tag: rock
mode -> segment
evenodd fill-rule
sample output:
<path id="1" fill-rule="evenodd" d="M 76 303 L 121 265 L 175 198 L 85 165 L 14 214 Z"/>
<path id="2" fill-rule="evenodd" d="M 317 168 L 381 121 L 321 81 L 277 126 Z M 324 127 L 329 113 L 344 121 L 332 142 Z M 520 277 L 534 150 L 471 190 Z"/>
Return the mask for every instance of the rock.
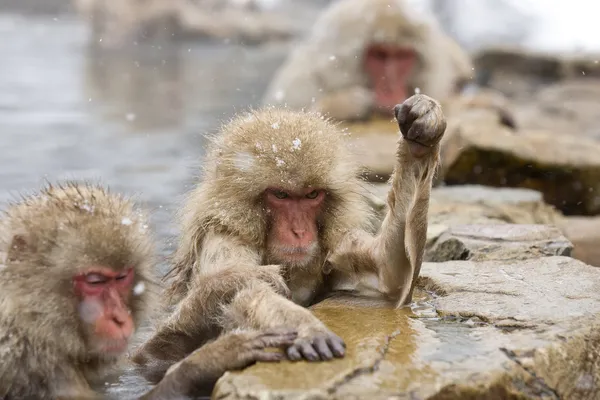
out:
<path id="1" fill-rule="evenodd" d="M 600 267 L 600 217 L 566 217 L 559 222 L 558 226 L 565 234 L 574 245 L 573 257 L 596 267 Z"/>
<path id="2" fill-rule="evenodd" d="M 475 185 L 461 185 L 459 186 L 445 186 L 433 188 L 431 194 L 429 212 L 429 231 L 435 226 L 442 227 L 441 230 L 434 228 L 440 232 L 453 225 L 472 224 L 501 224 L 505 223 L 518 224 L 541 224 L 556 225 L 563 216 L 551 206 L 544 203 L 541 193 L 531 189 L 515 188 L 498 188 Z M 370 186 L 370 191 L 383 207 L 379 209 L 381 218 L 385 212 L 385 202 L 387 194 L 390 189 L 390 184 L 374 184 Z"/>
<path id="3" fill-rule="evenodd" d="M 490 260 L 516 260 L 558 255 L 565 256 L 570 256 L 573 246 L 556 227 L 543 225 L 507 224 L 481 225 L 459 225 L 453 226 L 441 233 L 433 245 L 428 246 L 425 256 L 425 261 L 440 262 L 455 260 L 485 261 Z"/>
<path id="4" fill-rule="evenodd" d="M 565 54 L 561 55 L 547 52 L 535 52 L 517 48 L 500 46 L 484 49 L 474 56 L 474 63 L 478 72 L 479 81 L 485 85 L 499 90 L 506 94 L 514 97 L 531 96 L 538 90 L 546 85 L 569 79 L 581 77 L 600 77 L 600 67 L 598 55 Z"/>
<path id="5" fill-rule="evenodd" d="M 541 90 L 526 101 L 519 102 L 518 106 L 513 107 L 516 121 L 519 126 L 525 129 L 537 128 L 548 129 L 561 134 L 567 134 L 579 137 L 587 137 L 600 142 L 600 116 L 598 112 L 600 105 L 600 78 L 581 78 L 563 81 L 548 86 Z"/>
<path id="6" fill-rule="evenodd" d="M 592 215 L 600 213 L 600 142 L 567 134 L 538 130 L 521 130 L 516 132 L 495 124 L 483 125 L 467 121 L 455 127 L 455 131 L 450 134 L 444 143 L 441 173 L 446 184 L 483 184 L 494 186 L 524 187 L 541 191 L 544 195 L 544 200 L 569 215 Z"/>
<path id="7" fill-rule="evenodd" d="M 357 159 L 363 170 L 362 176 L 368 181 L 381 183 L 388 181 L 392 174 L 396 160 L 395 155 L 397 147 L 398 136 L 391 134 L 381 134 L 373 133 L 373 134 L 361 136 L 350 139 L 356 155 Z"/>
<path id="8" fill-rule="evenodd" d="M 241 372 L 228 372 L 218 382 L 213 393 L 213 399 L 426 399 L 435 400 L 468 399 L 593 399 L 600 397 L 600 336 L 598 328 L 600 309 L 600 270 L 566 257 L 547 257 L 522 261 L 507 261 L 424 263 L 419 282 L 435 296 L 428 298 L 422 293 L 413 308 L 394 309 L 373 301 L 335 297 L 315 306 L 313 310 L 329 327 L 344 338 L 348 346 L 346 358 L 323 363 L 285 362 L 278 364 L 260 363 Z"/>

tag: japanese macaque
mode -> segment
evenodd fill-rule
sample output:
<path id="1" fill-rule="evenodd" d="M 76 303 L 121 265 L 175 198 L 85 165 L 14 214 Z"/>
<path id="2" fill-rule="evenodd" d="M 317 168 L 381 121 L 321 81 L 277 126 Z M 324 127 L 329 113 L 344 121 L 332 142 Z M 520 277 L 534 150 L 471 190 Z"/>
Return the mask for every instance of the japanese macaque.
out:
<path id="1" fill-rule="evenodd" d="M 152 305 L 157 289 L 154 273 L 154 247 L 142 212 L 135 209 L 132 202 L 97 186 L 69 183 L 62 186 L 52 186 L 9 207 L 0 221 L 0 398 L 4 400 L 23 399 L 83 399 L 100 397 L 91 387 L 123 356 L 136 329 Z M 264 350 L 271 346 L 285 346 L 293 343 L 296 333 L 280 330 L 271 332 L 244 332 L 228 334 L 197 350 L 172 369 L 165 379 L 142 398 L 147 399 L 179 398 L 209 391 L 218 378 L 228 369 L 242 368 L 256 361 L 280 360 L 285 354 Z"/>
<path id="2" fill-rule="evenodd" d="M 294 109 L 313 109 L 337 120 L 358 120 L 367 118 L 374 113 L 384 113 L 389 116 L 395 104 L 403 101 L 417 91 L 442 101 L 460 90 L 473 76 L 471 60 L 455 41 L 441 31 L 432 18 L 411 8 L 402 0 L 340 0 L 332 4 L 317 21 L 309 37 L 291 54 L 273 79 L 263 100 L 266 105 L 285 105 Z"/>
<path id="3" fill-rule="evenodd" d="M 337 290 L 385 299 L 397 306 L 409 304 L 422 261 L 427 229 L 427 214 L 432 180 L 439 162 L 439 143 L 447 125 L 439 103 L 425 95 L 415 95 L 394 108 L 401 132 L 396 155 L 396 165 L 387 202 L 388 210 L 379 232 L 369 234 L 371 212 L 362 182 L 358 177 L 358 167 L 340 128 L 316 112 L 267 108 L 236 117 L 222 128 L 207 156 L 202 182 L 189 195 L 183 213 L 182 234 L 169 276 L 172 280 L 167 292 L 176 309 L 149 341 L 142 345 L 134 359 L 157 373 L 186 353 L 185 346 L 197 347 L 199 338 L 224 329 L 243 328 L 268 329 L 280 324 L 298 327 L 298 338 L 286 350 L 289 359 L 326 360 L 345 355 L 345 345 L 342 339 L 329 329 L 306 308 Z"/>

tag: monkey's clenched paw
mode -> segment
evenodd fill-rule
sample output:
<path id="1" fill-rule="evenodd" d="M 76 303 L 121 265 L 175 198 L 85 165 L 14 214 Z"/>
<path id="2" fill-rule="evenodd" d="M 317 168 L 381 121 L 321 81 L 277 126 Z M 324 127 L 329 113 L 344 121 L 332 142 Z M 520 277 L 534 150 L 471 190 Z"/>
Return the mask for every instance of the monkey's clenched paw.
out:
<path id="1" fill-rule="evenodd" d="M 395 106 L 394 110 L 402 135 L 409 145 L 409 150 L 414 157 L 422 157 L 429 154 L 440 141 L 446 129 L 447 123 L 440 104 L 435 100 L 425 95 L 420 94 L 416 94 L 407 99 L 401 104 Z"/>
<path id="2" fill-rule="evenodd" d="M 330 360 L 336 357 L 340 358 L 344 356 L 346 346 L 343 340 L 331 331 L 320 331 L 299 335 L 293 344 L 286 351 L 289 359 L 295 361 L 303 358 L 309 361 Z"/>

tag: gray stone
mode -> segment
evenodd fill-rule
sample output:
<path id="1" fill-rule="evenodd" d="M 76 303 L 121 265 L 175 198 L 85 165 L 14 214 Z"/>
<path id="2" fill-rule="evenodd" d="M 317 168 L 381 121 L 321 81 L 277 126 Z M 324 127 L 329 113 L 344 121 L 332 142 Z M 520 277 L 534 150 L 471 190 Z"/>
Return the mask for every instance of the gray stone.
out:
<path id="1" fill-rule="evenodd" d="M 315 306 L 313 310 L 330 328 L 344 338 L 348 346 L 346 357 L 329 362 L 284 362 L 277 364 L 260 363 L 241 372 L 228 372 L 220 379 L 213 393 L 214 399 L 427 399 L 431 400 L 476 399 L 597 399 L 600 395 L 600 317 L 600 270 L 568 257 L 546 257 L 537 259 L 514 261 L 456 261 L 441 263 L 424 263 L 419 283 L 429 294 L 418 292 L 412 307 L 397 309 L 380 302 L 339 297 L 335 297 Z"/>
<path id="2" fill-rule="evenodd" d="M 455 260 L 471 260 L 475 261 L 494 260 L 512 260 L 534 258 L 559 255 L 564 256 L 570 256 L 573 246 L 556 227 L 543 225 L 507 224 L 495 224 L 491 225 L 475 224 L 473 225 L 459 225 L 453 226 L 444 231 L 426 251 L 425 260 L 433 262 L 441 262 Z"/>

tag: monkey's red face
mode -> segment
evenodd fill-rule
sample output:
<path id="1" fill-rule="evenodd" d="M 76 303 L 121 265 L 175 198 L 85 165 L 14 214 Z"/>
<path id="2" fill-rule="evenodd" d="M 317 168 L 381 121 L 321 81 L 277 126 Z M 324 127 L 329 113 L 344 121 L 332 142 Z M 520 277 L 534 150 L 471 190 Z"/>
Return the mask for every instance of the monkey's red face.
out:
<path id="1" fill-rule="evenodd" d="M 78 309 L 81 319 L 88 325 L 88 339 L 93 351 L 103 354 L 117 354 L 126 351 L 129 339 L 134 331 L 134 323 L 128 306 L 132 292 L 132 287 L 134 280 L 134 273 L 132 268 L 119 272 L 108 268 L 92 268 L 85 273 L 75 276 L 73 280 L 75 292 L 80 300 Z"/>
<path id="2" fill-rule="evenodd" d="M 401 103 L 409 96 L 409 88 L 408 81 L 414 68 L 417 59 L 415 51 L 411 49 L 398 47 L 389 45 L 373 45 L 368 48 L 365 55 L 365 69 L 370 79 L 374 89 L 376 106 L 382 111 L 389 112 L 396 104 Z"/>
<path id="3" fill-rule="evenodd" d="M 310 188 L 295 192 L 288 192 L 277 189 L 268 189 L 265 193 L 265 200 L 267 211 L 270 217 L 270 229 L 268 237 L 268 245 L 271 257 L 277 262 L 290 265 L 306 265 L 313 259 L 318 250 L 318 229 L 317 220 L 321 211 L 326 194 L 324 190 Z"/>

